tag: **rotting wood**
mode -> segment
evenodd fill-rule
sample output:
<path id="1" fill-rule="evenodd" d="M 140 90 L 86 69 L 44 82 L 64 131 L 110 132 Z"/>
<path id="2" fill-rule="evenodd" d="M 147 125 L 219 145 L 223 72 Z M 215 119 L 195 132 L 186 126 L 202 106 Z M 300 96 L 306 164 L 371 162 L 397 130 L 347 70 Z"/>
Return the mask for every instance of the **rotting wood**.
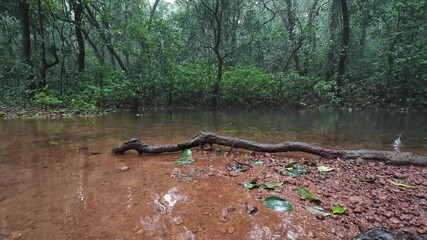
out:
<path id="1" fill-rule="evenodd" d="M 269 144 L 259 143 L 243 139 L 219 135 L 207 132 L 199 132 L 192 137 L 189 141 L 183 143 L 166 145 L 158 145 L 152 146 L 140 141 L 139 139 L 133 138 L 120 145 L 115 146 L 111 151 L 116 154 L 122 154 L 130 150 L 135 150 L 140 154 L 156 154 L 168 152 L 174 152 L 195 147 L 202 146 L 206 144 L 214 144 L 236 148 L 244 149 L 257 152 L 267 152 L 271 153 L 284 152 L 303 152 L 313 154 L 322 157 L 332 159 L 340 158 L 345 159 L 359 159 L 357 158 L 372 160 L 382 161 L 388 164 L 399 165 L 411 165 L 427 166 L 427 156 L 423 156 L 408 152 L 386 151 L 364 150 L 341 150 L 324 148 L 312 145 L 302 142 L 286 142 L 275 144 Z"/>

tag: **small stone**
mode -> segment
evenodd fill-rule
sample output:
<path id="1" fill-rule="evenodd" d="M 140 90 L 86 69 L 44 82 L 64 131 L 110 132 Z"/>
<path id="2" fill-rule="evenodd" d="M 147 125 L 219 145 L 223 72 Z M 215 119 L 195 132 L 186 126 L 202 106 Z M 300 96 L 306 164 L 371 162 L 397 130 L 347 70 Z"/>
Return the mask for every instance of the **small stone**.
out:
<path id="1" fill-rule="evenodd" d="M 311 231 L 310 230 L 307 234 L 307 238 L 311 239 L 316 238 L 313 232 Z"/>
<path id="2" fill-rule="evenodd" d="M 425 226 L 422 228 L 417 229 L 417 232 L 420 234 L 426 234 L 427 232 L 427 226 Z"/>
<path id="3" fill-rule="evenodd" d="M 375 222 L 375 219 L 373 217 L 369 216 L 367 216 L 366 219 L 368 222 L 373 223 Z"/>
<path id="4" fill-rule="evenodd" d="M 399 224 L 400 222 L 400 220 L 394 217 L 392 217 L 391 219 L 390 217 L 390 222 L 392 222 L 394 224 Z"/>
<path id="5" fill-rule="evenodd" d="M 410 215 L 406 214 L 399 216 L 399 219 L 402 221 L 408 221 L 412 219 L 412 217 Z"/>
<path id="6" fill-rule="evenodd" d="M 250 215 L 254 215 L 259 212 L 258 211 L 258 210 L 256 206 L 250 204 L 246 204 L 246 213 Z"/>
<path id="7" fill-rule="evenodd" d="M 385 211 L 384 213 L 383 211 L 383 215 L 388 218 L 389 218 L 393 216 L 393 212 L 389 211 Z"/>
<path id="8" fill-rule="evenodd" d="M 221 229 L 220 232 L 224 234 L 228 232 L 227 231 L 226 229 Z"/>
<path id="9" fill-rule="evenodd" d="M 117 170 L 119 170 L 121 172 L 129 170 L 129 167 L 125 166 L 120 166 L 122 167 L 118 167 Z"/>
<path id="10" fill-rule="evenodd" d="M 229 234 L 233 234 L 235 232 L 235 228 L 233 227 L 229 227 L 227 230 L 227 231 Z"/>
<path id="11" fill-rule="evenodd" d="M 229 213 L 233 212 L 237 210 L 235 207 L 229 207 L 227 210 L 228 214 Z"/>
<path id="12" fill-rule="evenodd" d="M 352 204 L 356 204 L 362 202 L 362 198 L 359 196 L 351 196 L 349 199 Z"/>
<path id="13" fill-rule="evenodd" d="M 363 213 L 363 211 L 362 207 L 358 206 L 354 208 L 353 211 L 355 213 L 359 213 L 357 214 Z"/>
<path id="14" fill-rule="evenodd" d="M 136 232 L 139 236 L 140 235 L 144 233 L 144 231 L 145 230 L 141 229 Z"/>
<path id="15" fill-rule="evenodd" d="M 224 223 L 228 221 L 229 219 L 229 215 L 228 217 L 229 211 L 228 213 L 227 209 L 223 209 L 217 214 L 219 214 L 219 218 L 220 222 Z"/>
<path id="16" fill-rule="evenodd" d="M 17 239 L 21 238 L 22 234 L 21 232 L 13 232 L 11 235 L 11 239 Z"/>
<path id="17" fill-rule="evenodd" d="M 262 196 L 261 195 L 258 195 L 254 196 L 254 198 L 260 200 L 258 199 L 262 199 Z"/>

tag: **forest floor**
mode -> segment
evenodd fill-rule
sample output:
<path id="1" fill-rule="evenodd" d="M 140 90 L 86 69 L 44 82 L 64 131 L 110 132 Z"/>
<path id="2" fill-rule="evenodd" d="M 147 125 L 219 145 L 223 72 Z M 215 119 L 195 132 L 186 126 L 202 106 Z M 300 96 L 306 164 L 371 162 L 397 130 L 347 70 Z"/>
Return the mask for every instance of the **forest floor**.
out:
<path id="1" fill-rule="evenodd" d="M 0 119 L 36 119 L 59 118 L 82 117 L 87 117 L 98 116 L 106 113 L 112 110 L 103 109 L 87 110 L 82 110 L 69 107 L 60 107 L 50 108 L 35 106 L 16 106 L 12 107 L 8 106 L 0 106 Z"/>
<path id="2" fill-rule="evenodd" d="M 282 217 L 292 219 L 291 225 L 301 225 L 304 231 L 295 233 L 300 235 L 295 239 L 349 239 L 362 232 L 375 227 L 381 227 L 407 234 L 424 236 L 419 239 L 427 239 L 427 183 L 427 167 L 411 166 L 391 166 L 378 161 L 356 160 L 326 159 L 310 156 L 292 158 L 269 154 L 258 154 L 251 152 L 240 152 L 234 149 L 232 154 L 215 158 L 215 165 L 203 165 L 196 162 L 174 169 L 171 173 L 171 178 L 181 178 L 187 182 L 196 181 L 214 176 L 221 176 L 227 178 L 235 184 L 241 186 L 242 191 L 247 191 L 256 203 L 245 203 L 241 212 L 235 214 L 232 207 L 219 212 L 219 221 L 226 221 L 233 215 L 240 214 L 247 215 L 264 214 L 267 207 L 260 203 L 269 196 L 275 196 L 285 199 L 294 209 L 289 212 L 276 212 Z M 299 188 L 305 188 L 313 196 L 320 200 L 310 201 L 298 192 Z M 296 176 L 286 176 L 283 171 L 293 172 L 293 169 L 305 169 L 309 172 Z M 346 211 L 342 214 L 332 214 L 331 206 L 340 206 Z M 325 211 L 317 214 L 309 213 L 307 207 L 320 207 Z M 289 233 L 277 231 L 270 232 L 271 236 L 290 237 Z M 329 171 L 320 172 L 318 166 L 327 166 Z M 311 229 L 310 225 L 319 226 L 327 230 Z M 269 239 L 265 231 L 260 235 L 265 236 Z"/>

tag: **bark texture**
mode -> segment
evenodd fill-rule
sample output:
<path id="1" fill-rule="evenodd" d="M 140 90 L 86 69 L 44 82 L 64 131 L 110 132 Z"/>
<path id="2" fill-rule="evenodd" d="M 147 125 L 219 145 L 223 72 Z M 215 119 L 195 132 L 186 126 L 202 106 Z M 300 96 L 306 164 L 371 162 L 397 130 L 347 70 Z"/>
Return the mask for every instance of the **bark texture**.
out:
<path id="1" fill-rule="evenodd" d="M 414 165 L 427 166 L 427 157 L 408 152 L 386 151 L 364 150 L 340 150 L 324 148 L 312 145 L 302 142 L 285 142 L 277 144 L 269 144 L 259 143 L 242 139 L 219 135 L 206 132 L 199 132 L 193 136 L 193 138 L 186 142 L 177 144 L 163 145 L 152 146 L 142 142 L 138 138 L 133 138 L 120 145 L 115 146 L 112 150 L 113 153 L 118 154 L 122 154 L 129 150 L 135 150 L 140 154 L 155 154 L 167 152 L 175 152 L 190 148 L 201 146 L 205 144 L 214 144 L 236 148 L 246 149 L 251 151 L 275 153 L 280 152 L 303 152 L 312 154 L 327 158 L 357 159 L 358 158 L 382 161 L 388 164 L 399 165 L 411 164 Z"/>

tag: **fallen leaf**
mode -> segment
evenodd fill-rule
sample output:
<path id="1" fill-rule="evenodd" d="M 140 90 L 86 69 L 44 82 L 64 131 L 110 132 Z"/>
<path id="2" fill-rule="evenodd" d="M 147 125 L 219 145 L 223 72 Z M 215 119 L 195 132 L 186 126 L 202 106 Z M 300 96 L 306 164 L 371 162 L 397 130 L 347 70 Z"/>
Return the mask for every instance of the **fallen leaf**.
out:
<path id="1" fill-rule="evenodd" d="M 318 166 L 318 168 L 317 168 L 319 172 L 326 172 L 333 171 L 334 169 L 334 168 L 326 166 L 321 165 L 323 166 Z"/>
<path id="2" fill-rule="evenodd" d="M 309 173 L 310 171 L 303 167 L 294 167 L 290 168 L 287 168 L 283 169 L 280 173 L 283 175 L 287 176 L 296 177 L 300 176 L 300 175 Z"/>
<path id="3" fill-rule="evenodd" d="M 249 189 L 251 189 L 257 187 L 257 184 L 248 182 L 246 182 L 242 184 L 243 187 Z"/>
<path id="4" fill-rule="evenodd" d="M 183 156 L 191 156 L 192 155 L 192 151 L 190 149 L 186 149 L 182 151 L 179 153 Z"/>
<path id="5" fill-rule="evenodd" d="M 264 183 L 259 186 L 260 188 L 267 189 L 277 189 L 279 188 L 284 184 L 281 182 L 277 183 Z"/>
<path id="6" fill-rule="evenodd" d="M 293 209 L 289 203 L 284 199 L 280 198 L 280 197 L 273 196 L 265 199 L 264 198 L 263 204 L 267 207 L 272 209 L 276 211 L 292 211 Z"/>
<path id="7" fill-rule="evenodd" d="M 175 164 L 179 165 L 183 165 L 190 164 L 193 162 L 194 162 L 194 160 L 190 158 L 186 157 L 184 157 L 177 159 L 175 162 Z"/>
<path id="8" fill-rule="evenodd" d="M 326 211 L 326 210 L 319 206 L 309 207 L 310 206 L 305 206 L 306 210 L 311 213 L 315 215 L 318 215 L 325 216 L 325 217 L 330 215 L 330 213 Z"/>
<path id="9" fill-rule="evenodd" d="M 417 186 L 408 185 L 403 183 L 398 182 L 394 180 L 389 179 L 389 182 L 395 186 L 399 187 L 410 188 L 417 188 Z"/>
<path id="10" fill-rule="evenodd" d="M 297 190 L 302 197 L 310 201 L 320 201 L 320 199 L 314 196 L 305 188 L 298 188 Z"/>
<path id="11" fill-rule="evenodd" d="M 335 205 L 331 207 L 332 213 L 335 214 L 343 214 L 345 211 L 346 210 L 342 207 L 338 205 Z"/>

